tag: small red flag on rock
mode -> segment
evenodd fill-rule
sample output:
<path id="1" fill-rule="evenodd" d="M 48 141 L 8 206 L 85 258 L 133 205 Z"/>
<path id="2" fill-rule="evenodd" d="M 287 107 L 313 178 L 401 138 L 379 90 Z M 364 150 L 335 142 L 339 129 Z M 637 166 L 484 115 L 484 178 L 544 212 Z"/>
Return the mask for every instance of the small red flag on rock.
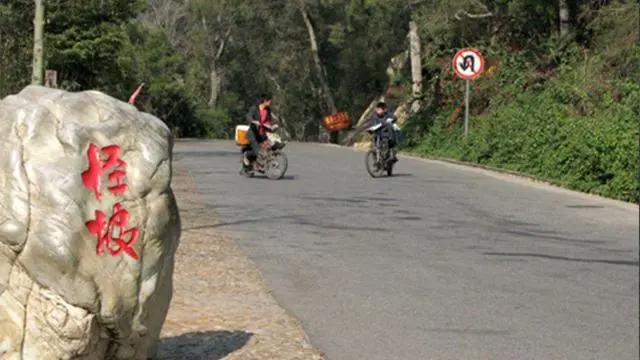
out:
<path id="1" fill-rule="evenodd" d="M 136 99 L 140 93 L 144 85 L 144 83 L 142 83 L 133 93 L 130 97 L 128 101 L 128 103 L 133 105 L 134 104 Z"/>

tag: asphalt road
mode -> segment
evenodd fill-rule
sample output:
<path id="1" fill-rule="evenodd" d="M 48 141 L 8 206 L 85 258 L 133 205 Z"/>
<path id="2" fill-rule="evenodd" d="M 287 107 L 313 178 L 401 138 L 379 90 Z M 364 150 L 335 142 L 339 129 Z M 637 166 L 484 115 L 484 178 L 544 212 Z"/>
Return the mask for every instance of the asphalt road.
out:
<path id="1" fill-rule="evenodd" d="M 638 330 L 638 245 L 639 231 L 637 207 L 560 190 L 501 175 L 434 162 L 402 158 L 393 178 L 370 179 L 364 167 L 364 153 L 321 145 L 291 144 L 286 148 L 290 163 L 287 178 L 277 181 L 239 177 L 239 152 L 232 142 L 177 142 L 174 159 L 188 167 L 206 203 L 218 219 L 210 230 L 230 232 L 247 255 L 255 261 L 280 304 L 301 320 L 313 343 L 331 359 L 638 359 Z"/>

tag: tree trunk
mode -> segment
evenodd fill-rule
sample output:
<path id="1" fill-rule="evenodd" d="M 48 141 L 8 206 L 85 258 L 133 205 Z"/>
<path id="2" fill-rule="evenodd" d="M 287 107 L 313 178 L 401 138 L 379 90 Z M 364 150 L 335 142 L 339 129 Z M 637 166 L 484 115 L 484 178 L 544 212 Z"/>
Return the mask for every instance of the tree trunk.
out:
<path id="1" fill-rule="evenodd" d="M 316 69 L 320 83 L 323 97 L 325 103 L 326 111 L 332 114 L 338 113 L 327 79 L 326 71 L 319 56 L 318 48 L 315 31 L 305 7 L 304 0 L 298 0 L 298 6 L 301 13 L 308 32 L 311 50 Z M 321 140 L 327 134 L 321 120 L 320 127 L 320 135 Z"/>
<path id="2" fill-rule="evenodd" d="M 53 70 L 46 70 L 45 73 L 45 78 L 44 85 L 47 87 L 54 88 L 58 88 L 57 79 L 57 71 Z"/>
<path id="3" fill-rule="evenodd" d="M 32 79 L 32 84 L 37 85 L 44 85 L 44 41 L 43 37 L 44 33 L 44 0 L 35 0 L 34 34 L 33 60 Z"/>
<path id="4" fill-rule="evenodd" d="M 285 117 L 283 116 L 272 113 L 273 118 L 280 127 L 281 134 L 283 135 L 285 139 L 292 139 L 290 129 Z M 282 93 L 282 88 L 280 84 L 275 77 L 271 74 L 267 74 L 267 77 L 273 82 L 277 89 L 278 93 Z M 294 132 L 296 132 L 294 128 Z M 278 103 L 278 101 L 275 102 Z"/>
<path id="5" fill-rule="evenodd" d="M 365 110 L 361 115 L 356 124 L 356 128 L 359 128 L 364 125 L 369 119 L 369 118 L 373 112 L 378 102 L 383 102 L 385 101 L 384 96 L 381 96 L 374 98 L 367 108 Z"/>
<path id="6" fill-rule="evenodd" d="M 399 76 L 403 71 L 406 65 L 409 58 L 409 50 L 406 50 L 401 53 L 393 57 L 390 61 L 386 71 L 388 78 L 389 84 L 395 85 L 396 81 Z"/>
<path id="7" fill-rule="evenodd" d="M 215 107 L 217 103 L 219 96 L 221 88 L 221 77 L 218 73 L 214 64 L 212 67 L 210 74 L 210 84 L 211 88 L 210 97 L 208 103 L 209 107 Z"/>
<path id="8" fill-rule="evenodd" d="M 507 5 L 500 3 L 502 4 L 495 4 L 493 11 L 494 15 L 490 26 L 491 36 L 490 43 L 492 47 L 497 47 L 499 42 L 499 36 L 501 35 L 500 31 L 503 25 L 502 22 L 503 16 L 505 12 L 505 6 Z"/>
<path id="9" fill-rule="evenodd" d="M 342 140 L 342 144 L 348 146 L 352 146 L 358 137 L 367 127 L 367 122 L 374 110 L 377 103 L 385 100 L 384 96 L 379 96 L 374 98 L 368 107 L 364 111 L 361 115 L 353 129 L 350 132 L 348 137 Z"/>
<path id="10" fill-rule="evenodd" d="M 215 107 L 219 98 L 221 90 L 222 80 L 222 75 L 218 70 L 217 65 L 225 50 L 226 42 L 230 35 L 230 29 L 228 29 L 222 38 L 221 38 L 216 52 L 211 63 L 210 80 L 210 97 L 208 103 L 209 107 Z M 206 30 L 206 22 L 204 17 L 202 21 Z"/>
<path id="11" fill-rule="evenodd" d="M 409 35 L 411 64 L 412 82 L 412 95 L 413 99 L 411 107 L 411 111 L 414 113 L 420 111 L 421 103 L 420 99 L 422 95 L 423 80 L 422 75 L 422 59 L 420 39 L 418 31 L 418 27 L 416 21 L 410 21 L 410 30 Z"/>
<path id="12" fill-rule="evenodd" d="M 570 18 L 569 9 L 568 5 L 567 0 L 559 0 L 559 9 L 560 31 L 560 35 L 563 39 L 565 37 L 569 34 L 570 28 Z"/>

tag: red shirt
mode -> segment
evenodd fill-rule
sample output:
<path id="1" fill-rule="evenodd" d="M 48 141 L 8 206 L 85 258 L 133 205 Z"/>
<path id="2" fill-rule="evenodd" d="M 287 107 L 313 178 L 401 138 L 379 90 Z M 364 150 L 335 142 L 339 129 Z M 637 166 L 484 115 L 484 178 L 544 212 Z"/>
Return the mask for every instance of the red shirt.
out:
<path id="1" fill-rule="evenodd" d="M 264 128 L 269 122 L 268 113 L 268 109 L 266 108 L 259 108 L 259 125 L 260 123 L 259 130 L 260 134 L 264 134 Z"/>

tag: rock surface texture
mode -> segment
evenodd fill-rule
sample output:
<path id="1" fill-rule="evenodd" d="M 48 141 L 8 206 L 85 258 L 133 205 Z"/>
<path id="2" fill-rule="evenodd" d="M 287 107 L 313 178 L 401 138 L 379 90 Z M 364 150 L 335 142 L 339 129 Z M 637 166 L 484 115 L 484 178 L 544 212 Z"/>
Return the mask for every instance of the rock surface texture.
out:
<path id="1" fill-rule="evenodd" d="M 17 95 L 0 100 L 0 276 L 0 359 L 145 359 L 153 356 L 160 331 L 171 299 L 174 258 L 180 233 L 178 210 L 170 187 L 172 141 L 170 132 L 160 120 L 129 105 L 98 92 L 71 93 L 31 85 Z"/>

